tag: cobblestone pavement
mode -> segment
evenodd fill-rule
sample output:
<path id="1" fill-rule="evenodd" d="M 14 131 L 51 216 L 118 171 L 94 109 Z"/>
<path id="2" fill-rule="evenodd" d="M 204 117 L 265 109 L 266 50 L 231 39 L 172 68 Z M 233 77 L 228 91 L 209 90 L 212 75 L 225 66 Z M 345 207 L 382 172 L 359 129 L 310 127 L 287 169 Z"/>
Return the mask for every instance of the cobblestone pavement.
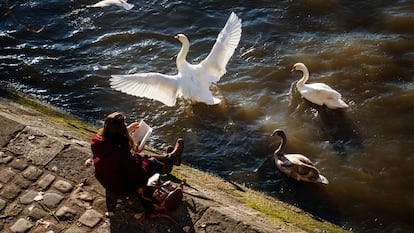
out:
<path id="1" fill-rule="evenodd" d="M 213 200 L 205 197 L 193 189 L 185 193 L 184 200 L 177 210 L 169 214 L 177 222 L 158 216 L 149 216 L 137 197 L 118 197 L 111 194 L 106 194 L 104 190 L 93 176 L 93 167 L 86 162 L 90 155 L 89 138 L 82 136 L 74 130 L 56 122 L 49 120 L 36 111 L 21 106 L 11 101 L 0 98 L 0 232 L 63 232 L 67 233 L 88 232 L 138 232 L 155 233 L 178 232 L 283 232 L 270 227 L 256 226 L 254 218 L 249 218 L 251 222 L 242 221 L 236 217 L 244 215 L 238 207 L 218 205 L 212 207 Z"/>

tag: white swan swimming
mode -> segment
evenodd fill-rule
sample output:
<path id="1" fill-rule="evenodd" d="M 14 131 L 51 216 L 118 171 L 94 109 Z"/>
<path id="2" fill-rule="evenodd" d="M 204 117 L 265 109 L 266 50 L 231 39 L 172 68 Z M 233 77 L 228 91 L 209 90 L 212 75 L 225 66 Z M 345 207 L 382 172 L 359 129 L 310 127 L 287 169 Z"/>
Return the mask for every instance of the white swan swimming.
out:
<path id="1" fill-rule="evenodd" d="M 122 7 L 127 10 L 129 10 L 133 8 L 134 6 L 134 4 L 127 3 L 127 1 L 123 0 L 103 0 L 95 4 L 88 6 L 91 7 L 104 7 L 113 5 L 116 6 Z"/>
<path id="2" fill-rule="evenodd" d="M 317 83 L 305 84 L 309 77 L 309 72 L 306 66 L 302 63 L 295 63 L 292 69 L 293 70 L 303 71 L 303 77 L 296 83 L 296 87 L 299 92 L 304 98 L 313 103 L 321 106 L 324 105 L 331 109 L 344 108 L 350 107 L 341 99 L 341 94 L 327 85 L 323 83 Z"/>
<path id="3" fill-rule="evenodd" d="M 125 93 L 139 97 L 144 97 L 157 100 L 168 106 L 174 106 L 176 103 L 176 99 L 180 97 L 186 99 L 211 105 L 218 104 L 221 100 L 213 96 L 209 88 L 211 84 L 219 81 L 222 76 L 226 73 L 226 66 L 238 45 L 241 35 L 241 21 L 233 11 L 227 21 L 224 27 L 219 34 L 212 49 L 206 58 L 198 64 L 190 64 L 185 60 L 189 50 L 189 42 L 187 38 L 184 34 L 178 34 L 174 37 L 179 40 L 182 44 L 181 50 L 179 52 L 176 59 L 176 65 L 179 73 L 175 75 L 168 75 L 154 72 L 150 73 L 139 73 L 127 75 L 111 75 L 110 84 L 112 88 Z"/>
<path id="4" fill-rule="evenodd" d="M 319 170 L 315 166 L 311 160 L 305 156 L 301 154 L 283 154 L 286 146 L 287 140 L 286 135 L 283 130 L 277 129 L 270 135 L 273 136 L 277 135 L 281 137 L 281 141 L 279 147 L 275 150 L 273 155 L 275 164 L 278 169 L 283 173 L 292 178 L 298 181 L 303 181 L 307 182 L 316 183 L 328 184 L 329 182 L 326 177 L 320 174 Z M 264 164 L 268 160 L 265 160 L 256 171 L 260 169 Z"/>

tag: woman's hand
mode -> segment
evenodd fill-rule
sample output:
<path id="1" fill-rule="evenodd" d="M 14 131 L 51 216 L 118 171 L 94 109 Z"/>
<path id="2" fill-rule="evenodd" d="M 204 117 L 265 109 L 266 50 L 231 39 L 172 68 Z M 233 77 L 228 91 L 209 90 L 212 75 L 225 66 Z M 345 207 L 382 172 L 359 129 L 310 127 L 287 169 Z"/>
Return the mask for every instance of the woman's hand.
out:
<path id="1" fill-rule="evenodd" d="M 135 130 L 139 128 L 139 123 L 138 122 L 134 122 L 129 125 L 127 127 L 128 132 L 130 133 L 130 132 Z"/>

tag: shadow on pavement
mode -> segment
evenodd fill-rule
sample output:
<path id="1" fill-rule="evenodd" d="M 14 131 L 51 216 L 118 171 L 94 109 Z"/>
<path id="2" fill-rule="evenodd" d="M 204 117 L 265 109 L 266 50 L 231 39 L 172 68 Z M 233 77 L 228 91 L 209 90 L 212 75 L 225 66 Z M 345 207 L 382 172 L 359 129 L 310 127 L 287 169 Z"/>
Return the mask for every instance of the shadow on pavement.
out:
<path id="1" fill-rule="evenodd" d="M 156 213 L 152 211 L 151 205 L 142 199 L 138 194 L 131 196 L 119 196 L 106 190 L 106 203 L 110 221 L 110 226 L 111 232 L 124 233 L 144 233 L 161 233 L 168 232 L 172 233 L 179 232 L 194 232 L 194 224 L 191 216 L 197 216 L 197 209 L 186 201 L 182 201 L 177 210 L 166 213 Z"/>

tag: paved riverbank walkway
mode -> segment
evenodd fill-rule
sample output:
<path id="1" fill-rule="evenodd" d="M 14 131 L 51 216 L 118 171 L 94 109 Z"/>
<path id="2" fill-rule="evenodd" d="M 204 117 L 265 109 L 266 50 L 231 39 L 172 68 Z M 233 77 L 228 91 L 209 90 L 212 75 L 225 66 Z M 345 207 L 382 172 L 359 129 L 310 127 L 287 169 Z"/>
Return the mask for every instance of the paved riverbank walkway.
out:
<path id="1" fill-rule="evenodd" d="M 105 195 L 105 191 L 93 176 L 93 167 L 85 161 L 91 156 L 89 138 L 72 127 L 57 122 L 38 112 L 17 104 L 12 101 L 0 97 L 0 232 L 63 232 L 67 233 L 90 232 L 129 232 L 164 233 L 175 232 L 292 232 L 268 223 L 261 216 L 258 212 L 249 208 L 227 202 L 221 202 L 218 194 L 206 196 L 203 187 L 185 187 L 184 201 L 177 210 L 170 214 L 179 224 L 164 218 L 152 218 L 148 216 L 137 198 L 113 197 Z M 303 230 L 296 229 L 295 233 Z"/>

